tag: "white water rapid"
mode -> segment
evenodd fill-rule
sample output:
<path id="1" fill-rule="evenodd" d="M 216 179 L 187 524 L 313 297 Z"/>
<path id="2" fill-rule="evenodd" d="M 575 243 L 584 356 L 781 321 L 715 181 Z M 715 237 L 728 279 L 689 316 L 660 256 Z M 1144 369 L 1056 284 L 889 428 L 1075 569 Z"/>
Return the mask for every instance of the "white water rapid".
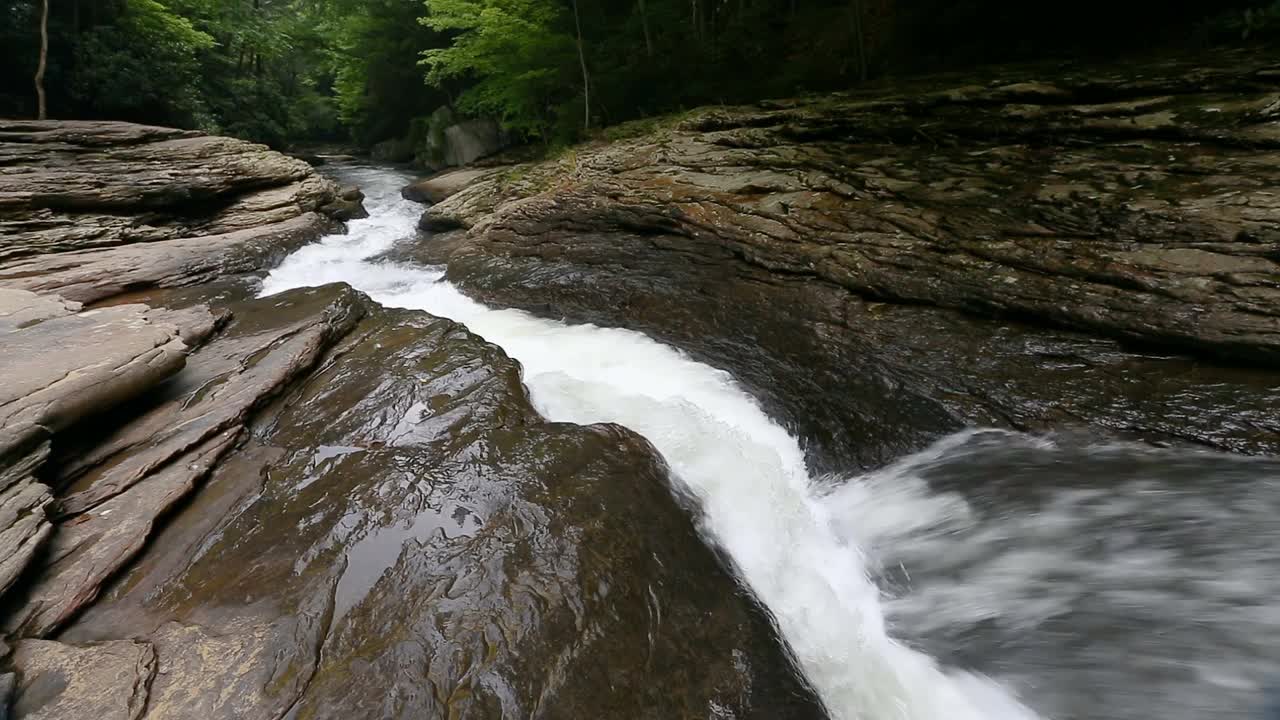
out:
<path id="1" fill-rule="evenodd" d="M 342 175 L 365 189 L 370 217 L 295 253 L 265 279 L 263 293 L 342 280 L 384 305 L 425 310 L 463 323 L 522 362 L 533 403 L 548 419 L 581 423 L 616 422 L 646 435 L 704 509 L 702 531 L 731 557 L 739 577 L 773 613 L 782 636 L 834 720 L 1024 720 L 1040 716 L 1064 720 L 1280 720 L 1280 482 L 1280 458 L 1250 458 L 1220 452 L 975 430 L 955 434 L 873 473 L 851 478 L 810 478 L 799 445 L 729 376 L 639 333 L 539 319 L 521 311 L 487 309 L 444 280 L 442 269 L 381 261 L 376 257 L 412 235 L 422 207 L 400 199 L 398 188 L 410 178 L 384 168 L 343 168 Z"/>
<path id="2" fill-rule="evenodd" d="M 929 657 L 895 641 L 887 632 L 880 591 L 868 576 L 862 549 L 840 539 L 808 473 L 798 441 L 770 419 L 727 373 L 696 362 L 638 332 L 551 321 L 513 310 L 493 310 L 469 299 L 443 278 L 443 270 L 369 260 L 412 235 L 422 207 L 401 199 L 397 190 L 407 179 L 386 169 L 356 169 L 346 178 L 361 185 L 371 217 L 350 222 L 348 234 L 330 236 L 293 254 L 264 280 L 263 294 L 339 281 L 351 284 L 385 306 L 419 309 L 463 323 L 523 363 L 526 384 L 537 409 L 550 420 L 580 423 L 615 422 L 641 433 L 662 453 L 677 477 L 701 503 L 705 513 L 704 531 L 731 556 L 739 576 L 774 614 L 781 633 L 834 720 L 1008 720 L 1037 717 L 994 682 L 980 676 L 942 669 Z"/>

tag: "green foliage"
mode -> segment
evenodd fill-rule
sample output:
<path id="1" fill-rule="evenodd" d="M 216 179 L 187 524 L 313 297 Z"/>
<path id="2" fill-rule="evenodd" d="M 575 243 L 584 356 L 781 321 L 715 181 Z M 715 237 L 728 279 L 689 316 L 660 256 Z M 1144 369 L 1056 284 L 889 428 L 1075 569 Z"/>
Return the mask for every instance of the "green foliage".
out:
<path id="1" fill-rule="evenodd" d="M 473 115 L 498 119 L 515 138 L 536 141 L 544 150 L 573 144 L 590 125 L 594 137 L 618 139 L 654 130 L 652 118 L 707 104 L 732 103 L 854 86 L 866 75 L 1058 54 L 1076 58 L 1101 50 L 1133 49 L 1133 37 L 1154 38 L 1257 44 L 1280 39 L 1280 0 L 1154 0 L 1029 3 L 1022 0 L 522 0 L 50 0 L 50 40 L 46 86 L 52 117 L 112 118 L 202 128 L 281 146 L 304 141 L 352 139 L 368 147 L 411 148 L 425 161 L 440 153 L 446 123 Z M 0 115 L 30 116 L 34 111 L 32 80 L 38 53 L 39 0 L 0 0 Z"/>
<path id="2" fill-rule="evenodd" d="M 1231 29 L 1239 31 L 1241 40 L 1245 41 L 1280 35 L 1280 0 L 1276 0 L 1269 5 L 1247 8 L 1237 15 L 1229 16 L 1228 25 Z"/>
<path id="3" fill-rule="evenodd" d="M 438 107 L 448 103 L 452 87 L 431 88 L 425 84 L 417 63 L 422 49 L 447 43 L 447 39 L 417 21 L 424 11 L 421 0 L 327 0 L 332 10 L 332 19 L 324 31 L 331 40 L 328 50 L 328 61 L 334 72 L 333 90 L 342 121 L 358 141 L 367 145 L 390 138 L 405 136 L 411 118 L 428 115 Z"/>
<path id="4" fill-rule="evenodd" d="M 175 125 L 195 125 L 205 117 L 205 109 L 197 88 L 200 78 L 199 55 L 216 44 L 211 36 L 195 28 L 189 20 L 174 14 L 156 0 L 127 0 L 122 13 L 115 23 L 93 28 L 81 37 L 75 49 L 75 62 L 80 69 L 71 86 L 71 95 L 74 100 L 105 116 Z"/>
<path id="5" fill-rule="evenodd" d="M 532 138 L 550 140 L 564 106 L 577 94 L 574 83 L 576 56 L 573 36 L 568 33 L 564 7 L 554 0 L 426 0 L 427 15 L 420 22 L 438 31 L 451 34 L 452 42 L 446 46 L 424 50 L 422 56 L 428 82 L 440 87 L 451 81 L 470 81 L 470 85 L 458 96 L 456 107 L 468 114 L 497 117 L 508 129 Z"/>

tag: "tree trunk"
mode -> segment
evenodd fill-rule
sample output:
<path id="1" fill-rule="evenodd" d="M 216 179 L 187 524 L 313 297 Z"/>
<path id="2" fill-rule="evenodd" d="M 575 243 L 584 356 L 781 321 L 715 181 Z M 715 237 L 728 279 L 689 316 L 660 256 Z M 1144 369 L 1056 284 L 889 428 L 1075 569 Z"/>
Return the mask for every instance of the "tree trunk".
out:
<path id="1" fill-rule="evenodd" d="M 865 35 L 863 25 L 862 0 L 851 0 L 852 4 L 851 10 L 853 18 L 854 32 L 858 55 L 860 81 L 866 82 L 868 75 L 868 68 Z"/>
<path id="2" fill-rule="evenodd" d="M 585 53 L 577 0 L 572 1 L 577 39 L 577 46 L 584 87 L 584 130 L 588 130 L 590 126 L 590 82 L 588 69 L 585 57 Z"/>
<path id="3" fill-rule="evenodd" d="M 645 0 L 638 0 L 638 7 L 641 20 L 644 39 L 645 43 L 646 57 L 652 58 L 653 54 L 653 50 Z"/>
<path id="4" fill-rule="evenodd" d="M 41 42 L 38 66 L 35 74 L 34 81 L 38 104 L 38 120 L 45 120 L 47 116 L 46 96 L 44 86 L 44 78 L 47 64 L 48 44 L 48 24 L 49 0 L 42 0 L 42 10 L 40 30 L 41 34 Z"/>

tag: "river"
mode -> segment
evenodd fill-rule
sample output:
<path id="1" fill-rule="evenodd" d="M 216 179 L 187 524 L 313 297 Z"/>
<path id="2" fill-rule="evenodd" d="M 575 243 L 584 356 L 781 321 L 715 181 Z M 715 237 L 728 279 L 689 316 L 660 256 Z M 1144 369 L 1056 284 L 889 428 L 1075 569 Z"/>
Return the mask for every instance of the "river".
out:
<path id="1" fill-rule="evenodd" d="M 444 269 L 378 261 L 378 256 L 413 235 L 422 207 L 399 197 L 408 175 L 380 167 L 349 167 L 335 171 L 364 190 L 370 217 L 293 254 L 265 279 L 262 293 L 345 281 L 386 306 L 419 309 L 461 322 L 520 361 L 532 400 L 541 414 L 554 421 L 619 423 L 644 435 L 665 457 L 678 481 L 702 505 L 702 533 L 730 557 L 739 578 L 773 614 L 781 636 L 835 720 L 1011 720 L 1017 718 L 1260 718 L 1267 687 L 1280 681 L 1280 461 L 1201 452 L 976 430 L 954 435 L 875 473 L 850 477 L 810 477 L 800 445 L 732 377 L 634 331 L 564 323 L 478 304 L 444 279 Z"/>

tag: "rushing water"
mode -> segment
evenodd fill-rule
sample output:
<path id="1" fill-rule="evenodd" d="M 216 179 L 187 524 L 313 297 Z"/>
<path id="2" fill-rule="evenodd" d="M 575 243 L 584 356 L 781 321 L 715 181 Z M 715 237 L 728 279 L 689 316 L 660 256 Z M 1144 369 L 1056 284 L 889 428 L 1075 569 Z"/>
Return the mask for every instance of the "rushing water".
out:
<path id="1" fill-rule="evenodd" d="M 378 261 L 377 256 L 411 235 L 422 207 L 401 199 L 397 190 L 408 178 L 386 169 L 354 168 L 342 172 L 364 189 L 371 217 L 292 255 L 264 281 L 264 294 L 342 280 L 386 306 L 420 309 L 460 321 L 522 362 L 533 403 L 544 416 L 556 421 L 622 423 L 649 438 L 704 509 L 703 530 L 731 556 L 740 577 L 775 615 L 781 634 L 835 719 L 1149 718 L 1260 717 L 1263 691 L 1280 676 L 1280 534 L 1274 531 L 1280 507 L 1280 463 L 1203 453 L 1122 446 L 1101 447 L 994 431 L 962 433 L 872 475 L 839 479 L 810 478 L 798 443 L 729 377 L 639 333 L 539 319 L 521 311 L 490 309 L 465 297 L 443 278 L 442 269 Z"/>

